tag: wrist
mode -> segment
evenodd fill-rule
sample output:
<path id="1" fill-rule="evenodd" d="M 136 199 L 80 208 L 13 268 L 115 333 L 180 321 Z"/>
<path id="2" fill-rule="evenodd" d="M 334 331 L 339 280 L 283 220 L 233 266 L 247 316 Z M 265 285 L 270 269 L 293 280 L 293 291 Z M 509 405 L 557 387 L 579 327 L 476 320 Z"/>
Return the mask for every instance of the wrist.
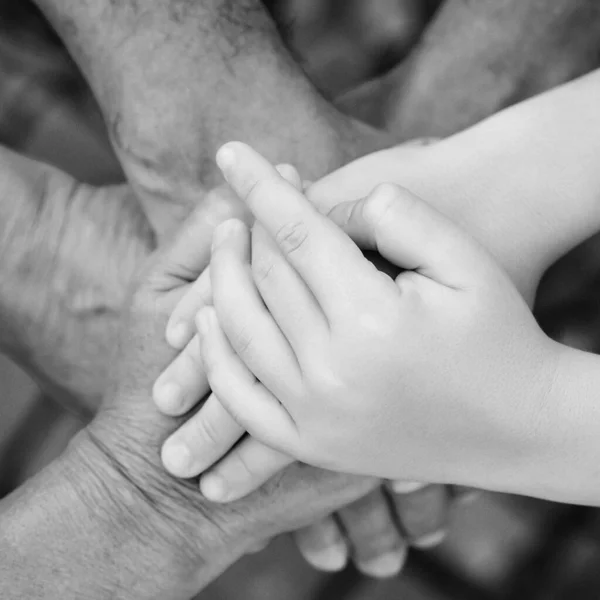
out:
<path id="1" fill-rule="evenodd" d="M 129 394 L 126 401 L 131 413 L 121 400 L 107 400 L 99 413 L 81 434 L 86 455 L 94 456 L 106 466 L 110 483 L 101 486 L 122 491 L 115 504 L 127 507 L 126 513 L 132 520 L 128 529 L 142 528 L 137 535 L 150 547 L 159 545 L 161 554 L 172 557 L 179 582 L 194 581 L 196 587 L 208 582 L 243 555 L 246 550 L 266 536 L 269 526 L 259 518 L 260 509 L 246 503 L 239 507 L 209 503 L 200 493 L 197 481 L 179 479 L 169 475 L 163 466 L 160 457 L 160 447 L 178 422 L 158 413 L 149 404 L 147 395 L 137 398 Z"/>
<path id="2" fill-rule="evenodd" d="M 158 478 L 146 464 L 144 473 L 134 473 L 131 464 L 121 462 L 121 456 L 109 453 L 86 428 L 74 439 L 64 457 L 63 467 L 73 495 L 88 524 L 85 531 L 85 542 L 97 557 L 102 551 L 102 560 L 111 565 L 119 565 L 118 570 L 108 569 L 108 579 L 99 583 L 115 590 L 115 597 L 131 599 L 166 598 L 190 598 L 238 557 L 223 543 L 209 547 L 209 541 L 219 538 L 213 532 L 216 528 L 207 515 L 200 510 L 182 509 L 181 489 L 174 480 L 171 489 L 169 477 Z M 182 492 L 198 495 L 197 489 Z M 139 461 L 147 462 L 139 453 Z"/>
<path id="3" fill-rule="evenodd" d="M 2 556 L 0 586 L 3 597 L 54 598 L 73 600 L 85 597 L 91 600 L 109 597 L 129 600 L 170 597 L 187 599 L 195 590 L 182 588 L 184 583 L 182 571 L 173 560 L 177 555 L 158 540 L 153 529 L 154 522 L 132 502 L 128 491 L 112 468 L 92 452 L 79 435 L 62 456 L 2 502 L 3 533 L 0 542 Z"/>

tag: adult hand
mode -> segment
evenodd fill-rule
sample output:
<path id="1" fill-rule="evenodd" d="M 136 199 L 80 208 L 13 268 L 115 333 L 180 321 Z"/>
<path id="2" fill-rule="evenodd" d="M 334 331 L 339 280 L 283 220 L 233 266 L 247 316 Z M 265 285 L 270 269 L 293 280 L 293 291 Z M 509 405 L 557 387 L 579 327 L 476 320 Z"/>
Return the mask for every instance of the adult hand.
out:
<path id="1" fill-rule="evenodd" d="M 424 548 L 432 547 L 442 541 L 446 533 L 453 492 L 445 486 L 397 481 L 385 486 L 323 520 L 297 532 L 295 536 L 301 552 L 312 565 L 323 570 L 338 570 L 351 558 L 359 570 L 370 576 L 382 577 L 396 575 L 403 566 L 409 545 Z M 267 480 L 276 471 L 292 463 L 289 458 L 264 448 L 260 450 L 249 444 L 244 460 L 227 461 L 225 480 L 237 482 L 233 496 L 242 496 L 255 487 L 257 479 Z M 185 306 L 178 309 L 179 315 L 169 323 L 176 326 L 178 334 L 182 325 L 193 323 L 193 315 L 206 302 L 204 285 L 194 287 L 194 292 L 186 297 Z M 192 419 L 178 436 L 179 443 L 190 444 L 191 455 L 207 456 L 203 444 L 205 428 L 198 429 Z M 196 347 L 192 344 L 175 360 L 171 373 L 181 373 L 181 369 L 188 369 L 188 361 L 196 359 L 187 350 Z M 211 197 L 219 197 L 224 202 L 236 203 L 236 197 L 226 185 L 215 189 Z M 178 405 L 176 412 L 166 411 L 170 414 L 187 413 L 198 394 L 186 394 L 184 405 Z M 421 142 L 403 148 L 407 155 L 421 151 Z M 194 332 L 190 329 L 184 338 L 177 341 L 178 345 L 182 345 Z M 192 368 L 196 374 L 201 365 Z"/>
<path id="2" fill-rule="evenodd" d="M 160 415 L 151 402 L 151 390 L 155 379 L 174 354 L 164 339 L 165 326 L 172 309 L 189 285 L 204 269 L 209 259 L 211 234 L 215 225 L 236 212 L 221 202 L 217 212 L 206 207 L 197 209 L 175 238 L 158 254 L 140 277 L 122 332 L 110 390 L 97 416 L 77 440 L 75 450 L 91 462 L 90 468 L 99 475 L 101 487 L 119 500 L 106 505 L 127 511 L 135 534 L 141 536 L 148 548 L 145 557 L 158 553 L 177 557 L 170 572 L 156 573 L 158 589 L 175 576 L 179 578 L 180 590 L 195 591 L 253 545 L 282 531 L 290 530 L 318 519 L 372 490 L 376 484 L 374 480 L 331 473 L 296 465 L 248 498 L 226 506 L 213 505 L 203 499 L 196 486 L 188 482 L 171 478 L 162 467 L 159 454 L 161 444 L 177 427 L 179 421 Z"/>

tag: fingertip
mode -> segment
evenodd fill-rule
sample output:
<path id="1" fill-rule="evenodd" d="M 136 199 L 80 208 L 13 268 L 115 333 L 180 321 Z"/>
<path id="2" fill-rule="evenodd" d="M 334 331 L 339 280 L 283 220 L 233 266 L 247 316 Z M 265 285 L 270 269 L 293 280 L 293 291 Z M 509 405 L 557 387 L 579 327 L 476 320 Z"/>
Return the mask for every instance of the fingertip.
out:
<path id="1" fill-rule="evenodd" d="M 431 549 L 439 545 L 446 539 L 447 535 L 447 529 L 442 529 L 437 531 L 427 534 L 411 541 L 411 545 L 416 548 L 423 550 Z"/>
<path id="2" fill-rule="evenodd" d="M 183 350 L 192 338 L 194 333 L 192 326 L 186 321 L 180 320 L 168 323 L 166 331 L 166 341 L 174 350 Z"/>
<path id="3" fill-rule="evenodd" d="M 179 478 L 188 478 L 196 475 L 188 470 L 191 463 L 192 457 L 191 452 L 187 445 L 180 441 L 175 439 L 169 438 L 163 445 L 161 452 L 161 460 L 166 470 L 172 475 Z"/>
<path id="4" fill-rule="evenodd" d="M 155 383 L 153 387 L 152 394 L 154 402 L 158 410 L 162 413 L 169 416 L 179 416 L 182 412 L 181 408 L 184 403 L 184 390 L 178 383 L 170 381 L 164 382 L 159 378 Z"/>
<path id="5" fill-rule="evenodd" d="M 217 165 L 224 175 L 232 168 L 235 167 L 237 160 L 237 151 L 242 143 L 233 141 L 227 143 L 220 147 L 216 154 L 216 161 Z"/>
<path id="6" fill-rule="evenodd" d="M 230 501 L 230 492 L 228 488 L 227 483 L 222 476 L 214 472 L 209 472 L 202 476 L 199 483 L 200 491 L 204 497 L 213 502 L 222 503 Z"/>
<path id="7" fill-rule="evenodd" d="M 202 337 L 204 337 L 208 335 L 212 326 L 216 319 L 216 313 L 213 306 L 205 306 L 198 311 L 195 318 L 195 323 L 198 330 Z"/>
<path id="8" fill-rule="evenodd" d="M 389 486 L 394 493 L 399 494 L 410 494 L 420 490 L 424 488 L 429 484 L 422 482 L 413 481 L 405 480 L 393 480 L 388 483 Z"/>
<path id="9" fill-rule="evenodd" d="M 406 560 L 407 552 L 405 548 L 400 550 L 389 552 L 369 561 L 358 562 L 357 566 L 360 571 L 369 576 L 380 579 L 390 578 L 398 575 L 404 566 Z"/>
<path id="10" fill-rule="evenodd" d="M 347 544 L 341 541 L 323 548 L 313 549 L 303 549 L 302 554 L 305 560 L 316 569 L 327 572 L 337 572 L 343 570 L 346 566 L 348 561 L 349 555 Z"/>

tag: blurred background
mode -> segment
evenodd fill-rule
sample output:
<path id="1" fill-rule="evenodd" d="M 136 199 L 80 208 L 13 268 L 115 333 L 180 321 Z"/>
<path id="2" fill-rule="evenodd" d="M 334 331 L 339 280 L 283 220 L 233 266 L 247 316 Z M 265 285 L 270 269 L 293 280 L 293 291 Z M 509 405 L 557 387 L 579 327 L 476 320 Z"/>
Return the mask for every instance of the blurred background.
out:
<path id="1" fill-rule="evenodd" d="M 428 600 L 509 599 L 580 600 L 600 598 L 600 512 L 594 509 L 559 505 L 523 498 L 486 494 L 477 501 L 455 507 L 450 535 L 441 547 L 428 552 L 413 551 L 403 575 L 390 581 L 367 580 L 351 567 L 335 575 L 319 574 L 304 563 L 287 537 L 276 540 L 263 552 L 243 559 L 200 596 L 204 600 L 375 600 L 382 599 Z M 0 0 L 0 143 L 63 168 L 85 182 L 102 183 L 121 181 L 122 175 L 106 137 L 103 121 L 86 85 L 56 36 L 28 1 Z M 398 64 L 414 44 L 439 5 L 437 0 L 271 0 L 267 2 L 294 54 L 316 86 L 329 98 L 339 98 Z M 0 411 L 0 498 L 61 452 L 69 438 L 81 427 L 80 419 L 50 398 L 42 395 L 28 378 L 4 358 L 0 357 L 0 376 L 5 388 Z M 593 238 L 555 266 L 542 285 L 536 311 L 541 324 L 551 335 L 571 345 L 594 351 L 600 350 L 600 313 L 596 299 L 600 298 L 600 238 Z"/>

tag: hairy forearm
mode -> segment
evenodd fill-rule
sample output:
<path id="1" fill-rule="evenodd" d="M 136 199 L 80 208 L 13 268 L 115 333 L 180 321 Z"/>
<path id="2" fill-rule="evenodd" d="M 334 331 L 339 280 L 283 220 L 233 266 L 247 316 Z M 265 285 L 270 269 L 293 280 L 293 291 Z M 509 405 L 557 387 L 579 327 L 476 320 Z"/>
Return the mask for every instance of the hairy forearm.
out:
<path id="1" fill-rule="evenodd" d="M 117 326 L 124 298 L 134 271 L 151 250 L 153 243 L 147 223 L 126 187 L 100 189 L 77 185 L 67 176 L 52 168 L 2 150 L 0 157 L 1 180 L 0 211 L 0 267 L 4 284 L 0 296 L 1 348 L 52 391 L 71 401 L 74 407 L 94 410 L 104 392 L 108 362 L 115 343 Z"/>
<path id="2" fill-rule="evenodd" d="M 146 500 L 142 491 L 135 488 L 115 470 L 80 436 L 74 440 L 65 454 L 0 503 L 0 595 L 7 598 L 92 600 L 110 598 L 132 600 L 144 600 L 169 598 L 186 600 L 198 592 L 240 555 L 234 549 L 227 553 L 215 551 L 207 561 L 192 561 L 182 545 L 177 544 L 168 527 L 168 515 L 160 515 Z M 213 526 L 199 512 L 195 517 L 195 531 L 202 528 L 201 523 L 206 520 L 207 537 L 211 537 Z"/>
<path id="3" fill-rule="evenodd" d="M 260 0 L 227 1 L 223 0 L 163 0 L 110 2 L 89 0 L 38 0 L 87 76 L 103 110 L 115 148 L 131 182 L 151 216 L 151 220 L 161 234 L 166 220 L 183 216 L 201 199 L 204 192 L 222 179 L 213 161 L 218 146 L 234 138 L 248 141 L 275 162 L 294 162 L 308 179 L 321 176 L 359 154 L 383 145 L 363 128 L 343 117 L 317 93 L 285 48 L 272 21 Z M 155 212 L 161 206 L 163 222 Z"/>

